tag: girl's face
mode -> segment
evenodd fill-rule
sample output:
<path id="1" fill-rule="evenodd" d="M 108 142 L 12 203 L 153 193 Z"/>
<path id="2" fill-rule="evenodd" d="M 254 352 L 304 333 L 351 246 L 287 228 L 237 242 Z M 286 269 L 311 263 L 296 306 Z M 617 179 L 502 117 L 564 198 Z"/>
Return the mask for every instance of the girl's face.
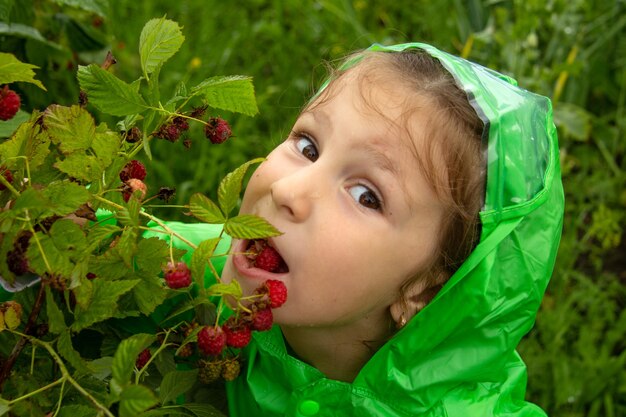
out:
<path id="1" fill-rule="evenodd" d="M 239 281 L 248 295 L 266 279 L 277 279 L 285 283 L 288 293 L 287 302 L 274 312 L 275 322 L 285 326 L 342 327 L 344 331 L 380 324 L 389 325 L 389 307 L 398 301 L 400 285 L 420 272 L 432 257 L 438 245 L 438 232 L 443 216 L 443 207 L 421 174 L 414 152 L 421 148 L 425 130 L 423 122 L 428 115 L 426 110 L 412 118 L 408 133 L 400 119 L 406 107 L 401 86 L 391 88 L 367 87 L 368 102 L 376 103 L 376 111 L 364 102 L 359 87 L 357 67 L 346 74 L 331 87 L 335 89 L 329 99 L 304 111 L 297 120 L 289 137 L 269 155 L 252 176 L 243 198 L 241 212 L 262 216 L 285 234 L 270 240 L 288 266 L 288 273 L 271 273 L 252 267 L 244 255 L 232 255 L 227 263 L 222 276 L 227 283 L 232 277 Z M 245 252 L 248 242 L 233 241 L 233 253 Z"/>

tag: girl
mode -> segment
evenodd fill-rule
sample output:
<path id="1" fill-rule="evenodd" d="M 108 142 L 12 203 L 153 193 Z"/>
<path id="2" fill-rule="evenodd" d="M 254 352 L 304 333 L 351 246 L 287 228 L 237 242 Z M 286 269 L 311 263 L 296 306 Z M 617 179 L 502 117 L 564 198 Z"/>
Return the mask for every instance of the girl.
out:
<path id="1" fill-rule="evenodd" d="M 515 349 L 521 337 L 530 330 L 552 269 L 561 231 L 563 204 L 556 135 L 549 100 L 518 88 L 512 79 L 424 44 L 413 43 L 386 47 L 378 45 L 348 58 L 300 114 L 289 137 L 270 154 L 250 179 L 240 211 L 263 216 L 285 234 L 267 242 L 279 252 L 284 266 L 275 274 L 255 267 L 245 255 L 252 242 L 235 240 L 221 277 L 227 282 L 236 278 L 248 293 L 266 279 L 279 279 L 286 285 L 290 298 L 275 314 L 276 326 L 270 332 L 257 333 L 246 351 L 247 364 L 240 377 L 227 386 L 231 416 L 544 416 L 542 409 L 524 401 L 526 369 Z"/>

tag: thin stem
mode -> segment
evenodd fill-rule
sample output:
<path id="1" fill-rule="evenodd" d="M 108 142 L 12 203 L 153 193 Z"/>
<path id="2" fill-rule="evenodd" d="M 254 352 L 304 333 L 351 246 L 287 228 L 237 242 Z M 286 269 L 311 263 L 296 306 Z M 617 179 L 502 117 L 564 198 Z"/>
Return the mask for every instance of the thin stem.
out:
<path id="1" fill-rule="evenodd" d="M 105 415 L 109 417 L 115 417 L 106 406 L 103 405 L 81 386 L 77 381 L 72 378 L 64 363 L 55 350 L 51 347 L 49 343 L 45 342 L 33 337 L 13 331 L 13 333 L 21 335 L 23 338 L 27 338 L 32 344 L 36 344 L 45 348 L 57 364 L 63 376 L 61 379 L 66 380 L 81 394 L 85 397 L 97 408 Z"/>
<path id="2" fill-rule="evenodd" d="M 4 172 L 3 170 L 0 174 L 0 183 L 2 183 L 5 187 L 11 191 L 11 193 L 17 197 L 21 196 L 20 195 L 20 194 L 4 176 Z"/>
<path id="3" fill-rule="evenodd" d="M 35 241 L 38 248 L 40 252 L 48 273 L 53 274 L 52 268 L 51 267 L 49 263 L 44 250 L 31 223 L 30 222 L 30 218 L 28 210 L 25 210 L 26 214 L 28 218 L 28 225 L 29 229 L 32 234 L 32 237 Z"/>
<path id="4" fill-rule="evenodd" d="M 56 409 L 52 417 L 54 417 L 58 415 L 62 403 L 64 390 L 65 386 L 65 379 L 64 379 L 60 389 L 59 398 L 58 402 L 57 403 Z"/>
<path id="5" fill-rule="evenodd" d="M 8 406 L 10 406 L 24 400 L 34 396 L 47 390 L 52 388 L 60 383 L 64 383 L 66 379 L 64 375 L 62 377 L 45 386 L 41 387 L 34 391 L 28 393 L 18 398 L 8 401 Z"/>
<path id="6" fill-rule="evenodd" d="M 4 381 L 10 376 L 11 370 L 24 347 L 29 336 L 23 336 L 15 345 L 9 357 L 5 362 L 3 367 L 0 371 L 0 391 L 1 393 Z M 30 333 L 37 319 L 43 303 L 44 293 L 44 284 L 41 283 L 40 287 L 27 322 L 24 329 L 26 335 Z"/>

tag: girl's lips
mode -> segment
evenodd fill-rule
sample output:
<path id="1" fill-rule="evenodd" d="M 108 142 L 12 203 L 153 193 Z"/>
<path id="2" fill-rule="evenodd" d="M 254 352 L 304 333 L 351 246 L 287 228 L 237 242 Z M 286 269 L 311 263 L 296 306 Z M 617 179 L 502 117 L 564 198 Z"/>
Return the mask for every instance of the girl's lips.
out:
<path id="1" fill-rule="evenodd" d="M 239 240 L 234 248 L 232 260 L 233 266 L 241 276 L 263 281 L 269 279 L 280 279 L 281 276 L 285 276 L 288 272 L 271 272 L 255 267 L 245 253 L 247 252 L 250 240 Z M 277 248 L 272 244 L 270 244 L 275 249 Z"/>

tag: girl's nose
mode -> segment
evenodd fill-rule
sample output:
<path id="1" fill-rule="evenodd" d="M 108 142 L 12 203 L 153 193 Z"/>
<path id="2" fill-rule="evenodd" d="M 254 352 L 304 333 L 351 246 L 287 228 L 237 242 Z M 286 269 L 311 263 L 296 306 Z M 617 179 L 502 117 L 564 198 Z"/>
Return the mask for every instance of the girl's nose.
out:
<path id="1" fill-rule="evenodd" d="M 315 194 L 310 186 L 311 182 L 311 178 L 305 178 L 296 174 L 291 176 L 282 178 L 271 184 L 270 191 L 272 199 L 278 211 L 287 216 L 291 221 L 300 222 L 304 220 L 310 215 Z"/>

